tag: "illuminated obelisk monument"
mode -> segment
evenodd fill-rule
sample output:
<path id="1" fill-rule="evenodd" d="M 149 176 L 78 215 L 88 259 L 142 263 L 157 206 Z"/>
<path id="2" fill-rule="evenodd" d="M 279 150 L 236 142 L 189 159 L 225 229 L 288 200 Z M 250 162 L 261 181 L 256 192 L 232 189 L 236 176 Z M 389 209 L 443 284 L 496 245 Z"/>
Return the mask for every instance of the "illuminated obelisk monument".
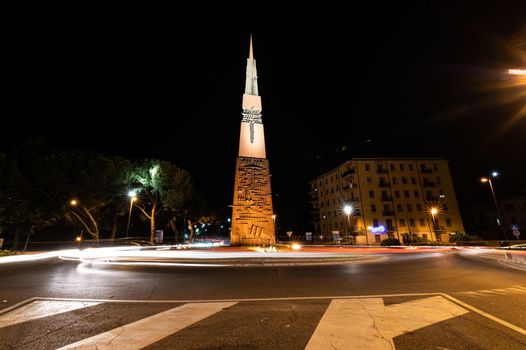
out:
<path id="1" fill-rule="evenodd" d="M 232 245 L 267 245 L 275 243 L 275 235 L 269 167 L 269 163 L 266 157 L 264 131 L 262 116 L 262 107 L 261 98 L 258 93 L 256 62 L 253 55 L 252 37 L 250 41 L 249 57 L 247 61 L 245 90 L 242 102 L 242 117 L 240 133 L 239 153 L 236 164 L 233 205 L 230 240 Z"/>

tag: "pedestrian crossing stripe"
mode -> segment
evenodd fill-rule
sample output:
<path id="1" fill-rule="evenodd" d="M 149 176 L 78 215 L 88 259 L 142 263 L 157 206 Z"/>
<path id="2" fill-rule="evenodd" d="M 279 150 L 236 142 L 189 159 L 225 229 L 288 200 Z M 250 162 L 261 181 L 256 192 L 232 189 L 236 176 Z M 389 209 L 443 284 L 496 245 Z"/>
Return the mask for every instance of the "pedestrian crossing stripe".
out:
<path id="1" fill-rule="evenodd" d="M 394 349 L 393 337 L 452 318 L 464 315 L 471 311 L 526 336 L 526 330 L 488 314 L 445 293 L 407 294 L 368 296 L 279 298 L 265 298 L 195 302 L 190 302 L 81 340 L 61 347 L 60 350 L 69 349 L 141 349 L 241 302 L 259 301 L 310 300 L 331 299 L 309 340 L 306 349 L 312 350 L 326 349 L 329 343 L 333 349 Z M 0 310 L 0 328 L 16 325 L 24 322 L 97 305 L 103 303 L 126 303 L 131 301 L 121 300 L 101 300 L 93 299 L 83 300 L 43 298 L 32 298 L 33 300 L 7 312 Z M 384 297 L 422 296 L 422 298 L 397 304 L 384 305 Z M 136 300 L 134 302 L 181 303 L 181 301 L 142 301 Z M 524 287 L 514 286 L 519 290 Z"/>

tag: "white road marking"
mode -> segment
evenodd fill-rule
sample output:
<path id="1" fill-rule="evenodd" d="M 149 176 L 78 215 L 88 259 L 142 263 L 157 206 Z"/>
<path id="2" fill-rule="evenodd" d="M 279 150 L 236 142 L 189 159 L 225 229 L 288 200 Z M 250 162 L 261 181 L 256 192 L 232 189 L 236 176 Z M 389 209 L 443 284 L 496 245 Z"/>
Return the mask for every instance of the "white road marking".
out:
<path id="1" fill-rule="evenodd" d="M 458 316 L 466 314 L 467 310 L 440 296 L 436 296 L 387 306 L 385 306 L 382 298 L 357 299 L 348 299 L 332 300 L 306 347 L 307 350 L 329 349 L 347 349 L 372 350 L 395 349 L 393 338 L 400 335 Z"/>
<path id="2" fill-rule="evenodd" d="M 235 302 L 222 302 L 220 303 L 193 303 L 180 306 L 114 329 L 63 347 L 57 350 L 84 349 L 95 349 L 100 350 L 123 349 L 130 350 L 141 349 L 162 339 L 178 331 L 229 307 L 236 304 Z"/>
<path id="3" fill-rule="evenodd" d="M 32 320 L 67 312 L 83 308 L 100 304 L 100 302 L 74 301 L 37 300 L 20 307 L 7 313 L 0 315 L 0 328 L 1 328 Z"/>
<path id="4" fill-rule="evenodd" d="M 466 308 L 467 309 L 487 318 L 524 335 L 526 335 L 526 330 L 508 322 L 496 317 L 481 310 L 461 301 L 447 294 L 441 293 L 441 295 L 450 300 Z"/>
<path id="5" fill-rule="evenodd" d="M 521 294 L 526 294 L 526 288 L 521 286 L 516 285 L 508 288 L 500 288 L 480 290 L 473 291 L 459 292 L 457 293 L 464 295 L 472 297 L 485 297 L 489 295 L 498 295 Z"/>

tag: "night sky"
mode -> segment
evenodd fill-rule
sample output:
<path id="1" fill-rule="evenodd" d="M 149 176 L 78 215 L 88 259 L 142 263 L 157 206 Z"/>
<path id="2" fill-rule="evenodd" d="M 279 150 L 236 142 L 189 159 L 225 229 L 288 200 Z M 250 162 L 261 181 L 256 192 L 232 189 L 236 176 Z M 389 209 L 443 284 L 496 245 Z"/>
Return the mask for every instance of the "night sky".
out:
<path id="1" fill-rule="evenodd" d="M 348 4 L 351 8 L 304 8 L 301 13 L 281 9 L 261 11 L 250 9 L 248 18 L 200 15 L 136 9 L 133 14 L 121 13 L 40 17 L 37 13 L 10 27 L 3 51 L 6 91 L 0 145 L 0 151 L 8 151 L 14 143 L 32 136 L 47 136 L 53 146 L 86 148 L 114 155 L 168 159 L 191 172 L 214 210 L 231 204 L 249 34 L 253 33 L 267 143 L 276 211 L 282 229 L 305 230 L 307 181 L 352 157 L 443 157 L 448 159 L 461 207 L 480 200 L 490 200 L 489 190 L 479 183 L 479 178 L 495 168 L 503 174 L 495 186 L 502 196 L 522 192 L 526 186 L 526 116 L 511 118 L 526 105 L 526 86 L 506 87 L 515 81 L 503 72 L 509 68 L 526 68 L 526 3 L 522 1 L 463 2 L 423 1 L 413 5 L 391 2 L 362 5 Z"/>

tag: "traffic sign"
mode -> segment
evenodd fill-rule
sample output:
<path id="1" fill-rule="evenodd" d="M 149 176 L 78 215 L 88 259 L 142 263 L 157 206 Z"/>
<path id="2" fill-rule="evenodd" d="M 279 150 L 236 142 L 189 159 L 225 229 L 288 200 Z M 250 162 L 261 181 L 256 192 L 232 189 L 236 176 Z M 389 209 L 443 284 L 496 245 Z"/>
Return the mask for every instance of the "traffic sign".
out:
<path id="1" fill-rule="evenodd" d="M 517 240 L 520 234 L 520 231 L 516 230 L 513 230 L 512 232 L 517 238 Z"/>
<path id="2" fill-rule="evenodd" d="M 519 225 L 517 224 L 512 224 L 511 226 L 511 230 L 514 231 L 518 231 L 519 229 Z"/>

